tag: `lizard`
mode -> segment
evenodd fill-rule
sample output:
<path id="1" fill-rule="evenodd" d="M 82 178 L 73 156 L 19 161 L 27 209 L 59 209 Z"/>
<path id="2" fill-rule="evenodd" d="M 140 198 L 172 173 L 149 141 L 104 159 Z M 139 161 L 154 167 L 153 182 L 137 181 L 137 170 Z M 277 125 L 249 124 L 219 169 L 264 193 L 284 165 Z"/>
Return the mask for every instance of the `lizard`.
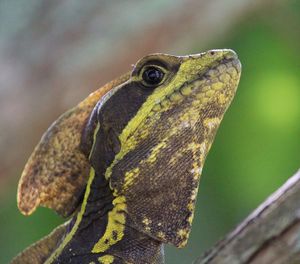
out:
<path id="1" fill-rule="evenodd" d="M 36 264 L 83 263 L 95 264 L 138 263 L 164 263 L 163 245 L 167 243 L 182 249 L 186 244 L 191 230 L 200 177 L 204 163 L 220 123 L 234 96 L 238 86 L 241 70 L 241 64 L 235 52 L 228 49 L 224 49 L 183 56 L 177 56 L 160 53 L 148 55 L 140 59 L 134 66 L 132 71 L 109 83 L 92 94 L 75 107 L 64 114 L 47 130 L 26 164 L 19 183 L 17 199 L 20 212 L 29 216 L 39 205 L 51 208 L 61 215 L 70 218 L 67 222 L 55 229 L 52 233 L 26 249 L 12 260 L 11 264 L 26 263 Z"/>

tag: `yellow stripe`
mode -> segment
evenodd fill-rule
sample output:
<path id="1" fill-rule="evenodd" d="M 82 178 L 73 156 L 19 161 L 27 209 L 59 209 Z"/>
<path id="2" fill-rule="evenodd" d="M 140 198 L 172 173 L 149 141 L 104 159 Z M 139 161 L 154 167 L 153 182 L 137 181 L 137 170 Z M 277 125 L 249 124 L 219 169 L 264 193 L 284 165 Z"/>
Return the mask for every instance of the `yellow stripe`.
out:
<path id="1" fill-rule="evenodd" d="M 91 158 L 91 156 L 95 146 L 96 138 L 98 132 L 100 128 L 100 124 L 98 121 L 93 135 L 93 142 L 89 155 L 88 159 L 90 160 Z"/>
<path id="2" fill-rule="evenodd" d="M 69 243 L 76 232 L 77 231 L 81 221 L 86 208 L 87 201 L 90 194 L 90 188 L 92 183 L 95 176 L 95 172 L 94 168 L 91 167 L 88 181 L 84 197 L 82 204 L 81 209 L 77 216 L 76 221 L 70 232 L 67 235 L 63 241 L 60 245 L 51 255 L 44 264 L 51 264 L 61 253 L 67 244 Z M 100 127 L 100 125 L 98 121 L 93 136 L 93 143 L 89 156 L 89 160 L 91 156 L 95 146 L 96 138 L 97 133 Z"/>
<path id="3" fill-rule="evenodd" d="M 71 240 L 78 228 L 84 214 L 87 202 L 90 192 L 90 187 L 93 180 L 95 176 L 95 172 L 93 168 L 91 168 L 90 173 L 89 179 L 87 184 L 86 191 L 84 197 L 84 199 L 82 204 L 81 209 L 77 216 L 76 221 L 71 231 L 67 235 L 61 244 L 52 254 L 45 263 L 45 264 L 49 264 L 53 262 L 61 253 L 65 247 Z"/>
<path id="4" fill-rule="evenodd" d="M 138 127 L 140 127 L 142 122 L 149 116 L 154 113 L 156 108 L 159 108 L 158 115 L 172 107 L 173 103 L 177 103 L 179 94 L 180 93 L 176 94 L 175 98 L 171 98 L 173 94 L 179 91 L 180 87 L 186 82 L 194 79 L 196 80 L 200 71 L 207 69 L 208 64 L 209 65 L 217 59 L 216 57 L 201 57 L 200 55 L 196 55 L 193 57 L 184 57 L 180 67 L 174 78 L 171 82 L 156 88 L 154 91 L 147 99 L 140 108 L 136 114 L 128 123 L 119 136 L 119 139 L 121 144 L 121 148 L 120 152 L 116 155 L 114 160 L 111 164 L 106 171 L 105 176 L 106 180 L 110 178 L 112 171 L 112 169 L 118 161 L 122 159 L 127 153 L 135 148 L 138 143 L 137 138 L 130 137 Z M 218 59 L 224 56 L 222 51 L 218 55 Z M 131 80 L 140 80 L 135 75 Z M 143 132 L 146 137 L 148 132 L 148 131 L 146 130 Z"/>
<path id="5" fill-rule="evenodd" d="M 178 86 L 185 81 L 182 79 L 178 78 L 167 86 L 161 87 L 156 88 L 152 94 L 146 100 L 133 118 L 129 122 L 123 130 L 119 136 L 119 138 L 121 145 L 121 149 L 117 155 L 116 155 L 114 160 L 111 164 L 106 171 L 105 176 L 106 179 L 109 179 L 112 172 L 112 169 L 116 163 L 120 160 L 131 150 L 135 148 L 138 142 L 133 138 L 128 139 L 133 133 L 140 125 L 150 114 L 154 106 L 157 105 L 165 99 L 168 95 L 173 93 L 176 87 L 174 84 L 175 82 Z M 164 110 L 167 110 L 168 107 L 164 107 Z M 145 137 L 147 132 L 145 131 Z"/>
<path id="6" fill-rule="evenodd" d="M 107 255 L 103 256 L 98 258 L 98 259 L 101 264 L 112 264 L 114 260 L 114 256 L 110 255 Z"/>
<path id="7" fill-rule="evenodd" d="M 100 253 L 104 252 L 123 238 L 124 234 L 126 217 L 125 213 L 126 209 L 126 201 L 124 196 L 117 196 L 113 201 L 113 208 L 108 214 L 108 220 L 105 232 L 104 234 L 94 246 L 92 250 L 92 253 Z"/>

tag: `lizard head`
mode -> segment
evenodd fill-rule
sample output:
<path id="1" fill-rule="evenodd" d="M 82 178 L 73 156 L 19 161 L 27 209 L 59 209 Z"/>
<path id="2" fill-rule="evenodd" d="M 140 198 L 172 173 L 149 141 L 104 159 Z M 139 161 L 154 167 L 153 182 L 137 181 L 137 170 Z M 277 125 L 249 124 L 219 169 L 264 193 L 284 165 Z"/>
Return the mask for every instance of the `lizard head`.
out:
<path id="1" fill-rule="evenodd" d="M 100 99 L 94 109 L 87 124 L 82 140 L 82 147 L 97 175 L 106 179 L 112 192 L 115 197 L 121 197 L 126 207 L 126 213 L 136 229 L 160 241 L 182 247 L 186 244 L 191 228 L 199 180 L 206 157 L 223 116 L 234 96 L 239 80 L 241 68 L 240 63 L 235 53 L 230 50 L 213 50 L 208 52 L 189 56 L 174 56 L 163 54 L 155 54 L 144 57 L 135 65 L 129 79 L 125 82 L 113 88 Z"/>
<path id="2" fill-rule="evenodd" d="M 18 206 L 25 215 L 32 213 L 39 205 L 50 207 L 65 216 L 72 214 L 81 203 L 80 208 L 69 223 L 63 226 L 48 237 L 34 245 L 16 258 L 17 263 L 23 263 L 24 256 L 30 259 L 34 256 L 47 261 L 44 263 L 63 263 L 72 259 L 81 260 L 112 260 L 114 256 L 126 259 L 140 258 L 150 260 L 161 259 L 161 243 L 169 243 L 182 248 L 187 242 L 192 223 L 199 181 L 204 163 L 222 118 L 233 98 L 240 78 L 241 66 L 236 54 L 230 50 L 213 50 L 203 53 L 186 56 L 174 56 L 163 54 L 155 54 L 147 56 L 138 61 L 131 72 L 102 87 L 75 107 L 60 117 L 46 132 L 37 146 L 26 165 L 19 184 L 18 195 Z M 37 253 L 36 248 L 44 248 Z"/>

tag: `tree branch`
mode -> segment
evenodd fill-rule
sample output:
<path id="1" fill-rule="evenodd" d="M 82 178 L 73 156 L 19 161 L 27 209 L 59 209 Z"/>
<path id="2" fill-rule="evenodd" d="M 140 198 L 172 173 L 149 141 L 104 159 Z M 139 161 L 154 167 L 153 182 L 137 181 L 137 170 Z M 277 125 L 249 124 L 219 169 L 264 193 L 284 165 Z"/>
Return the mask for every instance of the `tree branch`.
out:
<path id="1" fill-rule="evenodd" d="M 270 263 L 275 264 L 300 263 L 300 170 L 292 177 L 263 203 L 232 232 L 228 235 L 215 246 L 211 250 L 195 261 L 195 264 L 212 264 L 216 263 L 221 264 L 225 263 L 230 264 L 250 263 L 253 264 Z"/>

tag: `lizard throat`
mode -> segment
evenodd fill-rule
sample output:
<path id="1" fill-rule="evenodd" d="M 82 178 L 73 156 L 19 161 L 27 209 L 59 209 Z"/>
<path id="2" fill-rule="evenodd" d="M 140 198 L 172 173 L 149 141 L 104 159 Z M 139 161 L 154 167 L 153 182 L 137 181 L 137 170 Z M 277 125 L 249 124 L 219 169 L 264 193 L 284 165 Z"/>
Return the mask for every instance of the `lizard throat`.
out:
<path id="1" fill-rule="evenodd" d="M 162 256 L 162 243 L 153 239 L 134 228 L 131 220 L 126 211 L 126 201 L 124 196 L 114 196 L 108 182 L 103 176 L 99 177 L 92 168 L 81 208 L 77 215 L 72 219 L 69 225 L 68 232 L 59 246 L 47 260 L 45 264 L 72 263 L 78 261 L 81 263 L 109 263 L 129 261 L 151 260 L 151 263 L 160 263 Z M 132 256 L 123 248 L 130 247 L 131 250 L 136 247 L 136 259 L 132 259 Z"/>

